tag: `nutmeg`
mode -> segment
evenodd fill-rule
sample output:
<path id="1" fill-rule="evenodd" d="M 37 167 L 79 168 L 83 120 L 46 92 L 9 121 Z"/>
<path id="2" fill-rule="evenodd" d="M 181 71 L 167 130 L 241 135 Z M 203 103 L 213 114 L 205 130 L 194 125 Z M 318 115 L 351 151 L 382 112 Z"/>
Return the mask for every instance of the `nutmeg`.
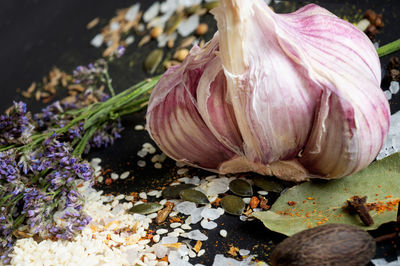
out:
<path id="1" fill-rule="evenodd" d="M 274 266 L 298 265 L 296 266 L 331 265 L 335 265 L 358 266 L 365 265 L 374 257 L 376 246 L 374 239 L 366 232 L 354 226 L 342 224 L 327 224 L 303 231 L 302 231 L 284 240 L 276 247 L 271 256 L 271 265 Z"/>

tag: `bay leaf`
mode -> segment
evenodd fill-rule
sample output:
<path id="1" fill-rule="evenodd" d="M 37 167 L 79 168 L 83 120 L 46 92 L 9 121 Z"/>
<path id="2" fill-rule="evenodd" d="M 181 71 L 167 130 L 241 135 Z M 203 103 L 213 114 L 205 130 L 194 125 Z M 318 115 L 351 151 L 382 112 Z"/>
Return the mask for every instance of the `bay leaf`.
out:
<path id="1" fill-rule="evenodd" d="M 375 162 L 365 169 L 359 172 L 344 178 L 336 180 L 324 181 L 319 180 L 307 182 L 293 187 L 289 189 L 281 195 L 273 205 L 271 209 L 265 212 L 254 212 L 253 216 L 261 220 L 268 229 L 290 236 L 303 230 L 327 223 L 338 223 L 354 225 L 365 230 L 372 230 L 378 228 L 380 225 L 397 219 L 397 213 L 398 203 L 400 199 L 400 152 L 376 162 Z M 347 206 L 347 200 L 355 195 L 360 196 L 367 196 L 367 204 L 374 203 L 378 205 L 369 212 L 374 220 L 374 224 L 370 226 L 365 226 L 357 215 L 352 215 L 343 207 Z"/>

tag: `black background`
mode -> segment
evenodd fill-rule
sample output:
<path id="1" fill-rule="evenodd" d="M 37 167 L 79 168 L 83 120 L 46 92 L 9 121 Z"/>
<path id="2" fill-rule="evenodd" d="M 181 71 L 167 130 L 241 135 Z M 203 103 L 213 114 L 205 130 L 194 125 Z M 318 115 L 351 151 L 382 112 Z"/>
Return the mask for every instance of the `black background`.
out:
<path id="1" fill-rule="evenodd" d="M 103 50 L 91 46 L 90 41 L 115 14 L 116 9 L 128 7 L 137 2 L 141 2 L 141 9 L 145 10 L 154 1 L 104 0 L 2 0 L 0 4 L 0 108 L 1 112 L 10 106 L 13 100 L 23 99 L 16 91 L 17 87 L 26 90 L 33 81 L 40 81 L 54 65 L 70 73 L 77 65 L 86 65 L 100 57 Z M 123 134 L 123 138 L 106 151 L 98 150 L 89 155 L 90 157 L 99 156 L 103 158 L 107 167 L 119 172 L 133 169 L 136 174 L 134 182 L 122 181 L 114 182 L 111 186 L 104 188 L 107 192 L 126 192 L 142 190 L 161 185 L 173 174 L 174 163 L 168 159 L 161 174 L 151 166 L 141 169 L 135 168 L 137 159 L 136 153 L 148 138 L 147 132 L 136 132 L 132 129 L 134 124 L 143 123 L 144 111 L 134 116 L 123 119 L 124 125 L 127 129 Z M 252 250 L 252 254 L 258 254 L 262 260 L 266 258 L 273 247 L 272 241 L 277 244 L 284 236 L 269 231 L 258 221 L 242 223 L 237 218 L 226 215 L 217 222 L 225 225 L 213 231 L 207 231 L 210 240 L 203 244 L 208 253 L 196 261 L 210 266 L 215 253 L 226 253 L 230 244 Z M 385 26 L 377 37 L 377 41 L 382 45 L 400 37 L 399 1 L 364 0 L 366 1 L 336 1 L 296 1 L 298 6 L 311 2 L 317 3 L 341 17 L 370 9 L 382 13 Z M 111 73 L 116 91 L 120 91 L 148 76 L 142 71 L 141 64 L 136 63 L 133 67 L 129 67 L 130 62 L 137 60 L 137 55 L 134 55 L 135 46 L 128 46 L 126 58 L 111 67 Z M 378 246 L 377 257 L 385 257 L 392 261 L 396 256 L 393 245 L 389 242 Z M 92 30 L 87 30 L 85 25 L 95 17 L 100 17 L 100 24 Z M 40 103 L 28 100 L 28 108 L 36 113 L 44 106 Z M 393 229 L 393 225 L 387 225 L 382 229 L 372 233 L 375 237 Z M 392 111 L 398 109 L 398 95 L 394 95 L 391 105 Z M 217 234 L 222 227 L 228 231 L 228 239 L 223 239 Z M 157 45 L 153 43 L 139 51 L 144 55 Z M 212 26 L 205 39 L 210 38 L 216 28 Z M 281 3 L 274 6 L 277 11 L 286 9 Z M 381 59 L 383 69 L 390 57 L 385 57 Z M 201 19 L 212 21 L 211 17 L 207 16 Z M 141 38 L 136 38 L 136 43 Z"/>

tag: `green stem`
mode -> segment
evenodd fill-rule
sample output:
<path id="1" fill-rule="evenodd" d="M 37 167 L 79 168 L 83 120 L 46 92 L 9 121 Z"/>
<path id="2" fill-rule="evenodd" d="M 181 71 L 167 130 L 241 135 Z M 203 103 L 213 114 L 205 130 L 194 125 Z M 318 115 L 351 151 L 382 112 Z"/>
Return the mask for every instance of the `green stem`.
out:
<path id="1" fill-rule="evenodd" d="M 73 155 L 77 156 L 81 156 L 82 155 L 89 140 L 93 135 L 96 132 L 97 128 L 96 126 L 93 126 L 86 132 L 76 147 L 73 152 Z"/>
<path id="2" fill-rule="evenodd" d="M 112 81 L 109 75 L 109 71 L 108 64 L 106 61 L 105 65 L 105 69 L 104 74 L 108 88 L 110 92 L 112 97 L 116 96 L 115 95 L 115 92 L 113 87 L 112 86 Z"/>
<path id="3" fill-rule="evenodd" d="M 397 51 L 400 50 L 400 39 L 397 40 L 392 42 L 388 44 L 382 46 L 377 49 L 378 56 L 381 57 L 382 57 Z"/>

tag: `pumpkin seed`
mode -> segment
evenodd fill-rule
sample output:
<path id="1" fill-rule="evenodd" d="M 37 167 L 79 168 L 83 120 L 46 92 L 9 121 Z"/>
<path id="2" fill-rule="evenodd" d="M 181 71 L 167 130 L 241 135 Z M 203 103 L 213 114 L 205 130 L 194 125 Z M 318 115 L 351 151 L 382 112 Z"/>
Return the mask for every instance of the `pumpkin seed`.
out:
<path id="1" fill-rule="evenodd" d="M 162 192 L 162 196 L 166 199 L 178 199 L 180 198 L 179 194 L 182 190 L 189 189 L 195 187 L 195 185 L 191 184 L 179 184 L 179 185 L 167 187 Z"/>
<path id="2" fill-rule="evenodd" d="M 164 207 L 160 204 L 156 203 L 144 203 L 133 206 L 129 211 L 129 212 L 134 213 L 142 214 L 144 215 L 153 213 L 158 211 L 162 209 Z"/>
<path id="3" fill-rule="evenodd" d="M 263 177 L 259 176 L 254 179 L 254 184 L 265 191 L 274 192 L 279 193 L 285 188 L 284 185 L 274 180 L 270 177 Z"/>
<path id="4" fill-rule="evenodd" d="M 206 195 L 203 193 L 197 190 L 191 189 L 184 189 L 186 190 L 181 190 L 179 194 L 180 196 L 183 200 L 193 202 L 199 204 L 208 204 L 209 202 L 209 201 Z"/>
<path id="5" fill-rule="evenodd" d="M 246 181 L 242 179 L 235 179 L 229 183 L 229 189 L 235 194 L 239 196 L 252 196 L 253 194 L 252 186 Z"/>
<path id="6" fill-rule="evenodd" d="M 234 215 L 238 215 L 238 216 L 242 214 L 245 208 L 245 204 L 243 200 L 240 197 L 232 195 L 228 195 L 223 198 L 222 198 L 221 202 L 220 202 L 223 209 L 228 213 Z"/>
<path id="7" fill-rule="evenodd" d="M 173 15 L 169 18 L 165 25 L 164 31 L 166 35 L 168 35 L 174 32 L 178 27 L 182 19 L 182 14 L 181 12 Z"/>
<path id="8" fill-rule="evenodd" d="M 219 5 L 219 1 L 215 1 L 211 2 L 208 2 L 203 4 L 203 8 L 207 8 L 205 9 L 210 10 L 218 6 Z"/>
<path id="9" fill-rule="evenodd" d="M 153 74 L 157 68 L 161 61 L 163 57 L 163 50 L 159 49 L 155 49 L 157 50 L 152 51 L 147 57 L 144 62 L 144 67 L 146 72 L 150 73 L 148 74 Z"/>

